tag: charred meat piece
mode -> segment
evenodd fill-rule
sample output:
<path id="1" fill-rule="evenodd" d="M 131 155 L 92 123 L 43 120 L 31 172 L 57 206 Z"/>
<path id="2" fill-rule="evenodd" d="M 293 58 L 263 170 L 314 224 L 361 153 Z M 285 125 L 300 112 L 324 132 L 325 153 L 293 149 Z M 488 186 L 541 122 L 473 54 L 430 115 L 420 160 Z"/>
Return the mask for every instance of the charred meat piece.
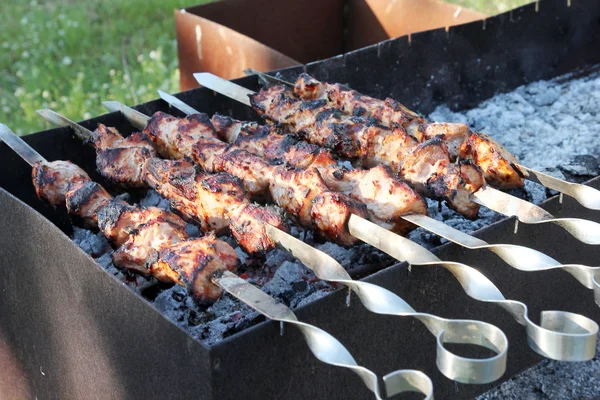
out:
<path id="1" fill-rule="evenodd" d="M 161 249 L 169 247 L 186 239 L 185 225 L 174 224 L 166 217 L 169 214 L 160 209 L 148 210 L 133 209 L 122 213 L 113 229 L 129 233 L 128 238 L 114 253 L 113 260 L 117 266 L 134 270 L 144 274 L 151 274 L 160 280 L 167 282 L 173 281 L 172 276 L 165 276 L 147 268 L 157 261 L 158 254 Z M 141 212 L 147 211 L 150 217 L 143 221 L 145 215 L 139 216 L 135 215 Z M 137 216 L 140 220 L 137 224 L 132 224 Z M 128 228 L 125 230 L 119 229 L 124 226 Z"/>
<path id="2" fill-rule="evenodd" d="M 220 297 L 222 290 L 212 282 L 212 278 L 226 271 L 232 271 L 237 268 L 238 260 L 234 249 L 226 243 L 214 237 L 214 233 L 201 238 L 182 242 L 163 249 L 159 252 L 158 259 L 150 268 L 157 271 L 166 276 L 176 275 L 177 279 L 170 279 L 184 285 L 198 303 L 211 303 Z"/>
<path id="3" fill-rule="evenodd" d="M 236 137 L 234 142 L 236 146 L 243 148 L 256 155 L 263 156 L 273 162 L 286 164 L 298 169 L 315 168 L 319 171 L 327 187 L 332 190 L 344 193 L 364 204 L 371 220 L 384 227 L 398 233 L 407 233 L 413 226 L 402 219 L 402 215 L 413 213 L 426 213 L 426 205 L 423 199 L 407 184 L 397 179 L 387 167 L 380 166 L 365 170 L 348 168 L 334 159 L 331 153 L 317 146 L 296 139 L 290 135 L 281 135 L 271 127 L 254 125 L 252 129 L 241 129 L 242 122 L 229 119 L 228 124 L 214 125 L 225 127 L 220 129 L 236 129 L 236 135 L 222 135 L 226 137 Z M 415 139 L 406 135 L 412 143 L 416 144 Z"/>
<path id="4" fill-rule="evenodd" d="M 91 179 L 88 174 L 76 165 L 68 161 L 54 161 L 52 162 L 41 162 L 34 165 L 32 171 L 32 178 L 37 196 L 51 205 L 55 207 L 64 204 L 66 193 L 72 188 Z"/>
<path id="5" fill-rule="evenodd" d="M 289 228 L 282 217 L 282 212 L 274 206 L 261 206 L 251 203 L 245 203 L 240 208 L 233 210 L 230 216 L 230 228 L 232 234 L 239 244 L 250 252 L 260 252 L 267 251 L 276 247 L 276 243 L 271 239 L 266 230 L 266 224 L 270 225 L 287 232 Z"/>
<path id="6" fill-rule="evenodd" d="M 143 178 L 143 167 L 145 162 L 150 158 L 156 156 L 156 150 L 149 138 L 145 134 L 139 133 L 134 133 L 126 138 L 122 137 L 116 129 L 99 124 L 90 140 L 94 145 L 96 149 L 96 162 L 99 172 L 112 183 L 120 187 L 130 187 L 137 188 L 147 186 Z"/>
<path id="7" fill-rule="evenodd" d="M 109 202 L 115 201 L 112 197 L 102 186 L 90 180 L 82 182 L 68 191 L 65 196 L 67 211 L 76 224 L 80 225 L 89 229 L 93 229 L 98 228 L 98 210 Z"/>
<path id="8" fill-rule="evenodd" d="M 184 286 L 199 303 L 212 302 L 220 296 L 221 290 L 210 280 L 217 274 L 235 269 L 238 263 L 237 256 L 233 248 L 211 234 L 199 239 L 188 240 L 184 222 L 174 214 L 154 207 L 146 208 L 136 208 L 118 199 L 114 199 L 98 184 L 90 180 L 86 173 L 74 164 L 66 161 L 57 161 L 50 163 L 40 163 L 34 166 L 33 183 L 40 197 L 57 205 L 60 198 L 66 201 L 67 209 L 87 226 L 97 226 L 104 235 L 118 248 L 113 255 L 113 261 L 117 267 L 126 268 L 147 275 L 149 274 L 164 282 L 174 282 Z M 115 131 L 104 130 L 104 139 L 97 142 L 99 147 L 114 145 L 121 141 Z M 255 235 L 248 240 L 262 240 Z M 238 221 L 238 225 L 248 225 L 243 221 Z M 267 246 L 263 240 L 260 245 Z M 272 223 L 276 223 L 275 219 L 271 218 Z M 267 219 L 272 216 L 262 217 Z"/>
<path id="9" fill-rule="evenodd" d="M 462 144 L 469 136 L 469 130 L 467 125 L 463 123 L 427 123 L 418 126 L 415 133 L 418 141 L 421 142 L 438 137 L 444 141 L 448 148 L 451 159 L 454 160 L 458 155 L 459 148 Z"/>
<path id="10" fill-rule="evenodd" d="M 182 119 L 176 118 L 161 112 L 156 112 L 150 119 L 144 131 L 151 139 L 156 146 L 160 155 L 167 158 L 176 159 L 191 155 L 192 147 L 199 138 L 216 137 L 216 132 L 209 118 L 204 114 L 194 114 Z"/>
<path id="11" fill-rule="evenodd" d="M 401 104 L 391 99 L 383 100 L 376 99 L 359 93 L 357 91 L 346 88 L 339 84 L 323 83 L 303 72 L 298 78 L 295 84 L 294 91 L 301 99 L 306 101 L 313 100 L 325 100 L 333 106 L 350 115 L 377 119 L 381 125 L 389 128 L 396 127 L 403 127 L 408 123 L 416 119 L 420 120 L 419 116 Z"/>
<path id="12" fill-rule="evenodd" d="M 228 216 L 230 210 L 241 205 L 245 200 L 245 192 L 239 180 L 227 174 L 207 174 L 196 171 L 193 163 L 188 159 L 174 160 L 150 159 L 146 165 L 147 180 L 158 193 L 170 200 L 172 208 L 178 211 L 187 219 L 197 222 L 204 232 L 214 230 L 219 234 L 225 233 L 229 225 Z"/>
<path id="13" fill-rule="evenodd" d="M 512 168 L 511 164 L 517 162 L 516 158 L 502 146 L 487 136 L 480 133 L 471 133 L 465 123 L 428 123 L 422 118 L 399 103 L 391 99 L 379 100 L 363 95 L 355 91 L 344 88 L 338 84 L 323 83 L 303 73 L 297 80 L 294 91 L 300 98 L 306 101 L 325 100 L 327 104 L 338 108 L 346 114 L 374 119 L 379 124 L 387 128 L 402 127 L 420 142 L 439 137 L 446 142 L 452 160 L 458 157 L 472 160 L 483 172 L 485 179 L 493 186 L 503 189 L 522 187 L 523 181 L 518 171 Z"/>
<path id="14" fill-rule="evenodd" d="M 408 156 L 404 160 L 401 166 L 401 174 L 414 188 L 435 200 L 444 201 L 451 208 L 469 218 L 475 218 L 480 207 L 470 199 L 470 195 L 482 187 L 485 182 L 480 170 L 475 166 L 469 163 L 457 164 L 451 162 L 448 150 L 444 142 L 439 138 L 434 138 L 422 143 Z"/>
<path id="15" fill-rule="evenodd" d="M 493 186 L 503 189 L 509 189 L 523 186 L 523 177 L 511 166 L 519 161 L 501 145 L 488 136 L 481 133 L 473 132 L 469 137 L 461 146 L 459 150 L 460 157 L 471 160 L 482 169 L 486 180 Z"/>
<path id="16" fill-rule="evenodd" d="M 147 181 L 162 195 L 170 200 L 172 208 L 176 210 L 185 218 L 198 223 L 203 231 L 215 230 L 218 234 L 229 228 L 236 239 L 248 252 L 255 252 L 273 249 L 274 244 L 267 235 L 264 227 L 267 223 L 282 229 L 287 229 L 280 212 L 273 208 L 250 204 L 240 179 L 226 173 L 209 174 L 197 171 L 192 161 L 187 159 L 173 160 L 150 159 L 146 165 Z"/>
<path id="17" fill-rule="evenodd" d="M 183 158 L 183 154 L 179 153 L 177 149 L 177 137 L 178 133 L 179 119 L 162 112 L 156 112 L 149 120 L 143 132 L 152 140 L 160 156 L 175 159 Z"/>
<path id="18" fill-rule="evenodd" d="M 317 197 L 330 191 L 318 171 L 313 168 L 302 170 L 290 169 L 283 165 L 275 166 L 269 164 L 262 158 L 243 150 L 237 149 L 222 142 L 218 143 L 213 140 L 203 140 L 197 142 L 195 148 L 195 159 L 205 168 L 214 172 L 227 172 L 234 175 L 243 181 L 246 188 L 254 195 L 263 198 L 263 191 L 268 188 L 271 197 L 276 204 L 286 210 L 290 216 L 306 227 L 315 228 L 322 237 L 344 244 L 354 243 L 355 239 L 347 232 L 347 226 L 339 223 L 335 226 L 327 226 L 326 218 L 333 220 L 322 212 L 313 210 Z M 341 193 L 335 200 L 328 195 L 320 199 L 318 204 L 321 209 L 329 208 L 328 212 L 334 212 L 337 203 L 339 214 L 347 221 L 352 210 L 356 210 L 359 215 L 364 215 L 363 207 Z M 339 228 L 346 229 L 346 232 L 333 232 Z M 216 146 L 219 150 L 215 151 Z"/>

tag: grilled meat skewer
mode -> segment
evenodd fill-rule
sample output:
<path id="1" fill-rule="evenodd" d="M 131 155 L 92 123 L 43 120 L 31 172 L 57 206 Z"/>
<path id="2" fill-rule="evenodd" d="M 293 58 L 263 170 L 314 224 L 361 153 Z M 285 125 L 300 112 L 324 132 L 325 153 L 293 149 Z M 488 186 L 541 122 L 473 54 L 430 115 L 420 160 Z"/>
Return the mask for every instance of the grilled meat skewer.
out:
<path id="1" fill-rule="evenodd" d="M 213 234 L 197 239 L 189 239 L 186 234 L 184 221 L 175 215 L 155 207 L 145 208 L 134 207 L 121 200 L 112 198 L 102 186 L 91 180 L 85 171 L 69 161 L 56 161 L 54 162 L 39 162 L 33 166 L 32 178 L 35 189 L 39 197 L 55 207 L 65 203 L 68 211 L 87 227 L 99 229 L 117 248 L 112 257 L 116 266 L 133 270 L 146 275 L 151 275 L 164 282 L 173 282 L 185 287 L 198 302 L 202 303 L 216 301 L 222 291 L 210 280 L 215 273 L 234 270 L 239 262 L 233 248 L 223 241 L 216 239 Z"/>
<path id="2" fill-rule="evenodd" d="M 233 145 L 228 148 L 242 149 L 277 164 L 283 163 L 298 169 L 316 168 L 321 175 L 325 184 L 332 190 L 345 193 L 351 197 L 365 204 L 370 215 L 370 219 L 383 227 L 396 233 L 405 234 L 413 227 L 401 217 L 408 214 L 426 214 L 426 203 L 408 184 L 397 179 L 386 166 L 378 166 L 367 170 L 354 169 L 335 160 L 331 153 L 326 150 L 299 140 L 290 135 L 281 135 L 271 126 L 261 126 L 255 123 L 244 123 L 227 116 L 215 115 L 211 120 L 220 138 Z"/>
<path id="3" fill-rule="evenodd" d="M 447 144 L 452 158 L 457 158 L 473 160 L 483 171 L 486 181 L 493 186 L 503 189 L 523 187 L 523 179 L 521 175 L 512 165 L 517 163 L 517 159 L 501 145 L 486 135 L 476 132 L 471 132 L 466 124 L 460 123 L 429 123 L 424 119 L 398 102 L 392 99 L 381 100 L 366 96 L 337 84 L 331 84 L 318 81 L 304 72 L 298 78 L 295 84 L 294 91 L 301 99 L 307 101 L 322 100 L 348 114 L 373 119 L 379 124 L 387 128 L 401 127 L 414 137 L 421 142 L 436 137 L 442 138 Z"/>
<path id="4" fill-rule="evenodd" d="M 301 171 L 281 166 L 274 166 L 243 150 L 229 149 L 227 144 L 218 139 L 214 128 L 209 118 L 203 114 L 193 115 L 187 118 L 179 119 L 158 111 L 150 118 L 144 130 L 156 145 L 159 152 L 164 157 L 177 158 L 187 156 L 191 158 L 207 172 L 227 172 L 240 178 L 252 194 L 264 197 L 267 192 L 276 203 L 287 211 L 292 218 L 296 218 L 302 225 L 314 229 L 320 236 L 343 245 L 352 245 L 358 240 L 348 232 L 347 223 L 352 213 L 363 217 L 366 213 L 364 206 L 358 202 L 342 194 L 331 192 L 323 181 L 319 172 L 315 168 Z"/>
<path id="5" fill-rule="evenodd" d="M 167 162 L 157 157 L 157 152 L 152 141 L 145 134 L 135 133 L 125 138 L 115 129 L 100 124 L 88 140 L 96 147 L 97 154 L 96 161 L 100 173 L 114 184 L 124 187 L 151 187 L 170 201 L 172 207 L 189 220 L 198 224 L 203 232 L 215 231 L 222 234 L 228 227 L 241 246 L 250 253 L 272 249 L 275 245 L 265 230 L 265 224 L 270 224 L 281 229 L 288 229 L 280 213 L 273 208 L 256 205 L 249 202 L 242 184 L 238 179 L 228 174 L 206 174 L 196 170 L 190 162 Z"/>
<path id="6" fill-rule="evenodd" d="M 452 162 L 447 145 L 439 138 L 430 139 L 420 144 L 402 128 L 396 128 L 390 131 L 379 126 L 370 124 L 365 118 L 346 115 L 336 108 L 327 105 L 326 100 L 303 101 L 283 85 L 275 85 L 250 96 L 250 101 L 255 110 L 262 116 L 284 127 L 309 142 L 331 149 L 342 157 L 362 163 L 366 167 L 381 165 L 386 165 L 396 172 L 422 194 L 433 199 L 445 201 L 449 207 L 469 218 L 475 218 L 480 205 L 470 200 L 470 195 L 483 186 L 485 182 L 480 169 L 468 161 Z"/>

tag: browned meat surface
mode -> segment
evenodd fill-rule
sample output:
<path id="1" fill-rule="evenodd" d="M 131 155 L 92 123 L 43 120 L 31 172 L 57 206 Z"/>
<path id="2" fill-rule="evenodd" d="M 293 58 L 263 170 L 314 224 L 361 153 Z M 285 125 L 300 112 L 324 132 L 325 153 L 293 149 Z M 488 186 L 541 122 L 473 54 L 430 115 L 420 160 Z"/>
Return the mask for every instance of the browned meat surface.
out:
<path id="1" fill-rule="evenodd" d="M 493 186 L 503 189 L 519 187 L 523 186 L 523 178 L 511 165 L 517 163 L 517 159 L 502 146 L 485 134 L 473 132 L 469 137 L 461 146 L 459 150 L 459 154 L 462 158 L 471 160 L 482 169 L 486 180 Z"/>
<path id="2" fill-rule="evenodd" d="M 209 174 L 197 171 L 190 159 L 172 160 L 150 159 L 146 165 L 146 173 L 149 184 L 170 201 L 172 207 L 187 219 L 198 223 L 203 231 L 215 230 L 218 234 L 229 228 L 236 239 L 248 252 L 254 252 L 272 249 L 274 245 L 266 233 L 264 224 L 268 223 L 281 229 L 287 230 L 286 225 L 280 212 L 273 208 L 250 204 L 241 183 L 240 179 L 226 173 Z"/>
<path id="3" fill-rule="evenodd" d="M 237 256 L 232 247 L 211 235 L 198 239 L 188 240 L 184 222 L 172 213 L 153 207 L 147 209 L 134 207 L 118 199 L 114 199 L 98 184 L 90 180 L 85 172 L 72 163 L 64 161 L 39 164 L 34 167 L 33 180 L 34 185 L 41 198 L 56 202 L 61 197 L 66 203 L 69 213 L 88 227 L 97 227 L 117 248 L 113 255 L 113 261 L 116 266 L 136 271 L 143 274 L 150 274 L 165 282 L 174 282 L 184 286 L 200 302 L 210 302 L 216 300 L 222 291 L 210 281 L 213 276 L 227 270 L 232 271 L 237 265 Z M 107 131 L 114 140 L 113 146 L 119 138 Z M 253 216 L 258 220 L 260 212 L 254 211 Z M 245 221 L 236 222 L 247 229 Z M 275 225 L 276 220 L 269 216 L 263 216 L 272 220 Z M 261 238 L 250 238 L 259 242 Z M 108 144 L 102 141 L 98 145 Z"/>
<path id="4" fill-rule="evenodd" d="M 167 158 L 176 159 L 191 155 L 192 147 L 199 138 L 216 137 L 216 133 L 209 118 L 204 114 L 194 114 L 182 119 L 176 118 L 161 112 L 156 112 L 150 119 L 144 131 L 151 139 L 156 146 L 160 155 Z"/>
<path id="5" fill-rule="evenodd" d="M 271 222 L 276 226 L 286 229 L 280 212 L 272 208 L 256 206 L 250 207 L 240 180 L 228 174 L 213 174 L 198 173 L 189 159 L 181 159 L 176 162 L 168 162 L 154 157 L 156 152 L 152 141 L 144 134 L 134 134 L 132 139 L 122 137 L 116 129 L 105 127 L 101 125 L 94 135 L 94 143 L 97 147 L 99 158 L 107 152 L 138 150 L 137 143 L 143 144 L 145 151 L 148 146 L 153 150 L 152 156 L 144 157 L 135 168 L 119 167 L 124 164 L 113 163 L 111 167 L 100 169 L 104 176 L 114 182 L 120 182 L 129 186 L 149 185 L 170 201 L 172 207 L 187 219 L 198 224 L 203 232 L 215 230 L 221 234 L 231 227 L 233 234 L 243 247 L 250 252 L 267 250 L 275 246 L 265 233 L 264 224 Z M 233 168 L 239 174 L 245 171 L 256 178 L 254 187 L 249 179 L 245 180 L 249 190 L 267 193 L 268 185 L 256 171 L 229 161 L 226 156 L 216 160 L 225 166 L 217 168 L 211 166 L 224 143 L 218 140 L 209 118 L 201 114 L 190 116 L 184 119 L 174 119 L 163 113 L 156 113 L 146 129 L 165 154 L 181 156 L 192 154 L 192 147 L 198 141 L 212 141 L 219 145 L 211 151 L 206 147 L 201 159 L 206 169 L 212 171 L 226 171 Z M 124 146 L 118 149 L 109 146 Z M 166 132 L 167 129 L 177 133 Z"/>
<path id="6" fill-rule="evenodd" d="M 454 160 L 458 155 L 458 150 L 461 145 L 469 137 L 469 130 L 467 125 L 463 123 L 429 123 L 427 124 L 422 124 L 417 127 L 415 134 L 418 141 L 421 142 L 438 137 L 446 143 L 451 159 Z"/>
<path id="7" fill-rule="evenodd" d="M 347 226 L 339 223 L 334 227 L 326 227 L 325 216 L 319 209 L 314 209 L 317 197 L 329 191 L 318 171 L 312 168 L 302 171 L 288 168 L 282 165 L 277 166 L 269 164 L 262 158 L 243 150 L 237 149 L 221 142 L 220 146 L 222 151 L 209 165 L 214 168 L 213 172 L 224 171 L 232 174 L 241 179 L 254 195 L 264 198 L 262 188 L 268 188 L 270 196 L 276 204 L 283 208 L 293 218 L 306 227 L 315 228 L 319 235 L 342 244 L 350 244 L 356 242 L 347 231 Z M 333 211 L 337 203 L 341 217 L 353 210 L 357 210 L 358 215 L 363 215 L 362 206 L 341 194 L 333 204 L 331 200 L 320 199 L 319 208 L 323 209 L 327 206 Z M 207 140 L 197 142 L 195 150 L 196 154 L 206 154 L 220 144 Z M 333 233 L 337 228 L 346 229 L 342 232 Z M 262 190 L 252 190 L 256 187 Z M 201 161 L 200 165 L 207 165 Z"/>
<path id="8" fill-rule="evenodd" d="M 235 145 L 257 155 L 262 156 L 276 163 L 284 163 L 299 169 L 304 169 L 314 167 L 319 171 L 327 187 L 332 190 L 342 192 L 364 204 L 367 208 L 371 220 L 384 227 L 398 233 L 406 233 L 413 226 L 404 221 L 401 216 L 405 214 L 416 213 L 426 213 L 426 205 L 423 199 L 407 184 L 395 178 L 389 169 L 380 165 L 369 170 L 351 169 L 341 165 L 335 160 L 331 153 L 317 146 L 301 141 L 289 135 L 281 135 L 269 126 L 258 126 L 254 123 L 252 129 L 241 128 L 242 122 L 228 118 L 227 123 L 217 124 L 219 136 L 234 138 Z M 227 134 L 227 129 L 236 129 L 236 135 Z M 226 118 L 212 117 L 222 119 Z"/>
<path id="9" fill-rule="evenodd" d="M 519 173 L 509 165 L 516 162 L 516 158 L 502 146 L 485 135 L 478 133 L 471 133 L 465 123 L 427 123 L 413 112 L 394 100 L 378 100 L 344 88 L 338 84 L 322 83 L 306 74 L 302 74 L 298 79 L 294 91 L 304 101 L 324 100 L 328 105 L 336 107 L 347 114 L 371 118 L 386 128 L 402 127 L 420 142 L 439 137 L 446 142 L 451 159 L 459 157 L 472 160 L 483 171 L 485 179 L 493 186 L 503 189 L 519 187 L 523 186 L 523 181 Z"/>
<path id="10" fill-rule="evenodd" d="M 66 204 L 67 210 L 74 222 L 89 229 L 94 229 L 98 227 L 98 210 L 111 201 L 116 201 L 112 197 L 102 186 L 90 180 L 79 184 L 66 193 Z"/>
<path id="11" fill-rule="evenodd" d="M 73 187 L 91 180 L 86 172 L 71 162 L 65 161 L 54 161 L 34 164 L 32 171 L 32 178 L 36 192 L 39 198 L 47 202 L 54 207 L 64 204 L 66 193 Z"/>
<path id="12" fill-rule="evenodd" d="M 479 208 L 469 197 L 473 192 L 461 193 L 465 191 L 476 190 L 485 183 L 483 175 L 479 169 L 469 165 L 469 174 L 471 181 L 467 183 L 462 179 L 461 167 L 452 166 L 451 157 L 447 146 L 439 135 L 416 146 L 417 141 L 401 128 L 397 128 L 392 131 L 386 130 L 378 126 L 369 126 L 365 119 L 358 117 L 345 115 L 339 117 L 340 120 L 351 121 L 363 127 L 352 131 L 359 135 L 350 134 L 342 129 L 335 129 L 338 133 L 344 131 L 345 138 L 354 138 L 353 143 L 361 149 L 363 166 L 386 165 L 408 182 L 420 193 L 436 200 L 443 200 L 452 208 L 470 218 L 475 216 Z M 292 126 L 292 132 L 298 133 L 297 126 L 293 126 L 298 121 L 298 109 L 304 113 L 317 107 L 321 107 L 321 112 L 325 112 L 326 106 L 314 106 L 317 102 L 328 103 L 328 100 L 322 99 L 303 102 L 298 99 L 293 99 L 289 91 L 280 84 L 262 90 L 251 98 L 251 102 L 258 113 L 288 127 Z M 449 135 L 456 131 L 465 132 L 457 127 L 434 125 L 426 128 L 420 134 L 445 132 Z M 314 121 L 311 127 L 328 137 L 328 131 Z M 351 159 L 345 152 L 337 152 L 341 157 Z M 305 136 L 307 141 L 319 144 L 309 136 Z M 411 123 L 409 125 L 414 130 L 420 127 Z M 329 131 L 336 124 L 332 122 L 329 127 Z M 327 112 L 334 113 L 330 108 Z"/>
<path id="13" fill-rule="evenodd" d="M 144 274 L 152 274 L 157 278 L 166 282 L 172 281 L 172 279 L 161 274 L 155 275 L 149 267 L 157 260 L 158 254 L 161 249 L 167 248 L 186 239 L 185 226 L 180 219 L 181 225 L 173 224 L 166 218 L 164 218 L 167 213 L 161 210 L 147 210 L 133 209 L 122 213 L 113 229 L 120 230 L 136 217 L 131 214 L 136 214 L 142 211 L 149 211 L 150 217 L 145 222 L 134 224 L 135 228 L 131 231 L 136 233 L 130 234 L 128 238 L 115 252 L 113 256 L 113 260 L 117 266 L 134 270 Z M 140 215 L 140 219 L 145 217 Z"/>
<path id="14" fill-rule="evenodd" d="M 447 147 L 440 138 L 434 138 L 422 143 L 409 155 L 405 158 L 401 166 L 401 175 L 414 187 L 420 192 L 436 200 L 444 200 L 449 207 L 469 218 L 475 218 L 480 207 L 470 199 L 470 195 L 482 187 L 485 182 L 480 170 L 475 166 L 469 163 L 451 163 Z"/>
<path id="15" fill-rule="evenodd" d="M 389 128 L 396 127 L 404 127 L 406 124 L 415 119 L 420 120 L 419 116 L 401 104 L 391 99 L 381 100 L 360 94 L 356 91 L 345 88 L 339 84 L 322 83 L 307 74 L 303 73 L 298 78 L 295 85 L 294 92 L 304 101 L 324 99 L 332 105 L 345 113 L 357 116 L 373 118 L 377 119 L 382 125 Z"/>
<path id="16" fill-rule="evenodd" d="M 222 290 L 211 282 L 212 278 L 225 271 L 232 271 L 236 269 L 238 264 L 237 256 L 233 248 L 226 243 L 217 239 L 212 234 L 201 238 L 175 244 L 160 251 L 158 261 L 151 267 L 163 271 L 168 276 L 172 270 L 177 274 L 178 279 L 200 303 L 207 303 L 214 302 L 221 294 Z"/>
<path id="17" fill-rule="evenodd" d="M 135 133 L 126 138 L 122 137 L 116 129 L 99 124 L 90 141 L 93 143 L 96 149 L 96 162 L 99 172 L 112 183 L 121 187 L 143 187 L 147 186 L 143 177 L 143 167 L 145 162 L 150 158 L 156 156 L 156 151 L 151 141 L 145 134 Z"/>

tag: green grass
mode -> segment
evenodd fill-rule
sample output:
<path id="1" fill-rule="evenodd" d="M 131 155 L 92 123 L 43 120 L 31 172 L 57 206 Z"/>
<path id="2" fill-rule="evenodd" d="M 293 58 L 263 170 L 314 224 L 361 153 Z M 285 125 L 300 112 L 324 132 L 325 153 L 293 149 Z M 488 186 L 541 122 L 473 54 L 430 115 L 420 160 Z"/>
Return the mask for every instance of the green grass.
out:
<path id="1" fill-rule="evenodd" d="M 204 0 L 95 0 L 91 1 L 57 0 L 44 1 L 2 0 L 0 6 L 0 114 L 0 120 L 20 134 L 36 131 L 47 126 L 34 111 L 40 108 L 49 107 L 77 121 L 104 112 L 100 100 L 116 99 L 127 104 L 135 104 L 156 98 L 156 89 L 178 91 L 178 70 L 173 9 L 200 3 Z"/>
<path id="2" fill-rule="evenodd" d="M 178 91 L 179 78 L 173 10 L 201 3 L 207 0 L 48 0 L 44 1 L 0 0 L 0 106 L 0 120 L 20 135 L 40 130 L 49 126 L 34 112 L 41 108 L 51 108 L 76 121 L 103 113 L 102 100 L 116 99 L 127 104 L 136 104 L 156 98 L 156 89 L 172 92 Z M 526 0 L 450 0 L 452 2 L 490 14 L 498 13 L 527 2 Z"/>
<path id="3" fill-rule="evenodd" d="M 489 15 L 493 15 L 507 11 L 515 8 L 525 4 L 533 2 L 535 0 L 446 0 L 447 2 L 452 3 L 468 8 L 482 12 Z"/>

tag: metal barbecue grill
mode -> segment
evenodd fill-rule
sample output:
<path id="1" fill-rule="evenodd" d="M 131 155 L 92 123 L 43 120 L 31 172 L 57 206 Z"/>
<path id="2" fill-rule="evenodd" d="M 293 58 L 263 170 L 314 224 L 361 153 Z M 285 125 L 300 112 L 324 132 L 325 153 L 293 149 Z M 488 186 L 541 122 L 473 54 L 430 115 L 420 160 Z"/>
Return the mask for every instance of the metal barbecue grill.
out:
<path id="1" fill-rule="evenodd" d="M 0 357 L 4 347 L 16 352 L 15 383 L 22 383 L 33 391 L 57 394 L 90 392 L 116 397 L 285 398 L 367 398 L 373 395 L 353 373 L 317 362 L 307 350 L 303 337 L 295 330 L 262 319 L 255 314 L 243 314 L 241 325 L 230 321 L 224 337 L 204 345 L 179 321 L 171 322 L 161 316 L 152 300 L 178 294 L 162 284 L 135 295 L 109 276 L 57 229 L 71 235 L 73 228 L 63 211 L 46 208 L 36 197 L 30 184 L 29 167 L 4 145 L 0 143 L 0 162 L 8 173 L 0 174 L 0 202 L 7 211 L 0 216 L 0 256 L 7 270 L 0 280 L 0 318 L 8 324 L 0 326 Z M 600 37 L 600 28 L 594 21 L 600 13 L 600 7 L 594 1 L 543 1 L 485 21 L 483 35 L 481 23 L 412 35 L 409 43 L 404 37 L 304 67 L 322 81 L 347 83 L 353 88 L 379 98 L 390 97 L 412 101 L 410 107 L 426 114 L 438 103 L 464 109 L 494 94 L 533 80 L 546 79 L 600 64 L 594 45 Z M 442 374 L 456 378 L 457 374 L 436 363 L 436 345 L 422 325 L 415 320 L 371 314 L 355 298 L 347 305 L 347 293 L 333 285 L 295 310 L 297 317 L 330 333 L 344 344 L 370 377 L 382 376 L 401 367 L 421 370 L 432 379 L 436 398 L 469 398 L 502 381 L 484 385 L 456 384 Z M 378 261 L 358 268 L 365 282 L 376 284 L 407 300 L 417 310 L 447 318 L 481 320 L 497 326 L 505 333 L 510 344 L 504 380 L 541 359 L 530 349 L 520 326 L 504 311 L 470 299 L 455 278 L 444 268 L 412 268 L 405 263 L 397 264 L 372 248 L 363 246 Z M 600 312 L 591 295 L 577 280 L 556 270 L 532 273 L 509 269 L 499 258 L 481 250 L 466 251 L 451 242 L 432 250 L 436 257 L 475 266 L 507 297 L 525 302 L 535 323 L 541 310 L 563 310 L 600 320 Z M 546 224 L 539 226 L 520 225 L 516 233 L 514 219 L 509 217 L 479 231 L 474 235 L 489 243 L 504 243 L 531 247 L 565 263 L 597 266 L 598 247 L 580 243 L 558 226 Z M 48 160 L 70 160 L 86 169 L 94 180 L 103 182 L 96 173 L 94 150 L 84 147 L 69 128 L 59 128 L 24 138 Z M 202 88 L 177 95 L 187 104 L 210 115 L 217 112 L 245 120 L 257 119 L 250 109 Z M 557 218 L 580 218 L 600 223 L 598 212 L 584 208 L 573 198 L 556 196 L 542 205 Z M 132 129 L 125 117 L 116 112 L 81 123 L 90 130 L 100 122 L 126 133 Z M 147 116 L 157 111 L 177 113 L 159 100 L 135 107 Z M 412 380 L 389 382 L 389 389 L 424 388 L 426 380 Z M 450 351 L 469 357 L 488 358 L 494 354 L 477 349 L 467 350 L 448 346 Z M 247 77 L 236 82 L 253 91 L 261 87 L 256 77 Z M 302 68 L 281 71 L 283 79 L 293 80 Z M 548 55 L 549 64 L 532 63 L 531 48 L 539 59 Z M 598 177 L 587 184 L 600 189 Z M 311 237 L 307 240 L 319 248 L 325 248 Z M 24 204 L 40 212 L 49 222 Z M 505 50 L 501 43 L 512 44 Z"/>

